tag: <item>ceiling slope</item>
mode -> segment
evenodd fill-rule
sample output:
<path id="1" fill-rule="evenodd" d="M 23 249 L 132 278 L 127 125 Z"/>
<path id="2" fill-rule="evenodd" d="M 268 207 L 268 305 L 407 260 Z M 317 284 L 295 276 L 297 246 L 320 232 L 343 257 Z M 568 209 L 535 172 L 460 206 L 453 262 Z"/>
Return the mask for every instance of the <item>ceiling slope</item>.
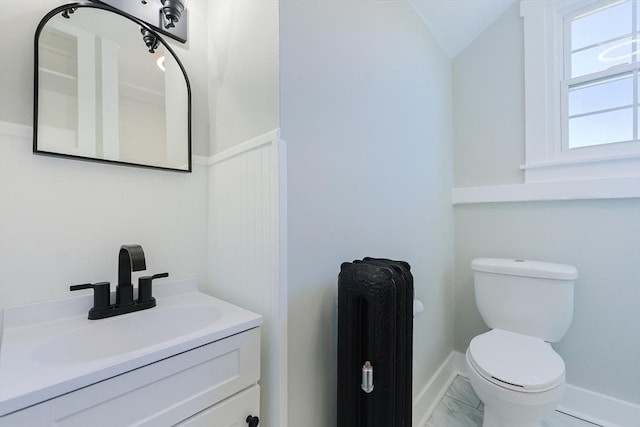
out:
<path id="1" fill-rule="evenodd" d="M 512 5 L 518 0 L 409 0 L 431 31 L 440 46 L 450 58 L 454 58 Z"/>

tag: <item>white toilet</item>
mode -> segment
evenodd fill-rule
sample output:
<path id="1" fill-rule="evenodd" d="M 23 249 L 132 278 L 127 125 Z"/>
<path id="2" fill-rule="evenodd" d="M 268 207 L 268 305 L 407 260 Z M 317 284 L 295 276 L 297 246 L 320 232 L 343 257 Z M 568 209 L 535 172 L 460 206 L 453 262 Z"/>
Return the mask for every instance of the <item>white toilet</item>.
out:
<path id="1" fill-rule="evenodd" d="M 466 354 L 466 371 L 473 389 L 484 404 L 484 418 L 483 427 L 529 427 L 540 426 L 540 421 L 560 403 L 565 388 L 565 366 L 563 360 L 552 348 L 549 342 L 557 342 L 564 336 L 572 320 L 574 282 L 577 277 L 577 269 L 572 266 L 542 262 L 507 259 L 478 258 L 472 262 L 476 303 L 483 320 L 491 330 L 472 339 Z"/>

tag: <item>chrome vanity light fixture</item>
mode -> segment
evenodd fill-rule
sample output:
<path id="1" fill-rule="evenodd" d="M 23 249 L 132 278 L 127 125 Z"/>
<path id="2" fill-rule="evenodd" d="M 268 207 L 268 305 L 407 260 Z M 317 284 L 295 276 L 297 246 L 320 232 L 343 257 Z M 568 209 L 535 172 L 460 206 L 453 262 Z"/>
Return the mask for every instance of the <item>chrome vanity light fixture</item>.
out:
<path id="1" fill-rule="evenodd" d="M 61 14 L 64 18 L 69 19 L 70 19 L 71 15 L 77 10 L 77 7 L 69 7 L 68 9 L 64 10 Z"/>
<path id="2" fill-rule="evenodd" d="M 147 29 L 143 27 L 141 27 L 141 33 L 145 44 L 148 49 L 149 53 L 155 53 L 155 51 L 160 43 L 158 39 L 152 32 Z"/>
<path id="3" fill-rule="evenodd" d="M 88 0 L 94 3 L 103 3 L 140 20 L 151 26 L 155 30 L 163 34 L 181 42 L 186 44 L 188 32 L 188 12 L 187 8 L 189 0 Z"/>
<path id="4" fill-rule="evenodd" d="M 157 36 L 151 31 L 147 28 L 141 26 L 140 29 L 142 36 L 143 41 L 147 48 L 150 53 L 154 54 L 160 43 Z M 67 19 L 71 19 L 72 14 L 79 8 L 76 7 L 70 7 L 62 11 L 61 16 Z"/>
<path id="5" fill-rule="evenodd" d="M 187 0 L 161 0 L 162 6 L 162 13 L 164 20 L 164 28 L 166 29 L 175 28 L 175 24 L 179 22 L 183 12 L 185 11 Z"/>

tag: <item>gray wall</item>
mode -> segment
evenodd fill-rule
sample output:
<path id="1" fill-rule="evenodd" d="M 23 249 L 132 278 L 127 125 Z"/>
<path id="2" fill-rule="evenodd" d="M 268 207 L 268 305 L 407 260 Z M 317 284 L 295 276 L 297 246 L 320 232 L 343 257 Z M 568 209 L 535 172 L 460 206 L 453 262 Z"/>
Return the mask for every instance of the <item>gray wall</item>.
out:
<path id="1" fill-rule="evenodd" d="M 524 163 L 524 87 L 523 28 L 519 13 L 519 7 L 517 3 L 456 57 L 452 66 L 454 122 L 454 187 L 523 183 L 524 174 L 518 167 Z"/>
<path id="2" fill-rule="evenodd" d="M 450 201 L 452 159 L 451 144 L 451 64 L 407 1 L 282 1 L 280 10 L 281 38 L 281 135 L 288 145 L 288 182 L 289 426 L 324 427 L 335 425 L 336 385 L 336 307 L 337 279 L 340 263 L 369 255 L 408 260 L 415 276 L 416 297 L 424 301 L 425 312 L 415 318 L 414 395 L 422 388 L 453 349 L 453 212 Z"/>
<path id="3" fill-rule="evenodd" d="M 456 350 L 464 352 L 472 337 L 487 330 L 476 309 L 470 264 L 474 257 L 510 257 L 558 262 L 576 266 L 580 274 L 575 289 L 575 307 L 572 325 L 564 339 L 553 346 L 565 360 L 567 371 L 567 381 L 573 385 L 636 403 L 640 402 L 640 369 L 637 364 L 640 358 L 640 228 L 640 199 L 608 200 L 464 205 L 456 207 Z"/>
<path id="4" fill-rule="evenodd" d="M 506 203 L 459 205 L 455 207 L 456 296 L 455 301 L 455 350 L 465 351 L 471 338 L 487 329 L 475 307 L 470 262 L 474 257 L 515 257 L 571 264 L 577 267 L 579 275 L 575 290 L 575 309 L 572 325 L 564 339 L 554 346 L 566 362 L 568 382 L 573 385 L 635 403 L 640 403 L 640 293 L 640 199 Z M 454 113 L 454 166 L 456 186 L 467 186 L 522 183 L 519 168 L 524 159 L 524 122 L 522 21 L 516 4 L 453 61 Z"/>

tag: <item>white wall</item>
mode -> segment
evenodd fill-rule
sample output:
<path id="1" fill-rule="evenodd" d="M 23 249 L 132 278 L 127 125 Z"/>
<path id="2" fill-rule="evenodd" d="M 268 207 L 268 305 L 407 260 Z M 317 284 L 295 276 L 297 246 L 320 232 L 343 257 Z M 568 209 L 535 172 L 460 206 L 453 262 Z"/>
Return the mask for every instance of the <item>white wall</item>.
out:
<path id="1" fill-rule="evenodd" d="M 209 3 L 209 91 L 210 113 L 210 138 L 211 154 L 220 153 L 227 149 L 278 128 L 279 122 L 278 51 L 278 0 L 218 0 Z"/>
<path id="2" fill-rule="evenodd" d="M 172 277 L 199 276 L 202 289 L 266 315 L 263 337 L 263 417 L 274 426 L 279 425 L 277 407 L 281 402 L 274 366 L 287 360 L 277 352 L 280 344 L 287 341 L 283 331 L 277 331 L 272 315 L 271 282 L 277 268 L 266 259 L 252 259 L 253 250 L 266 248 L 250 236 L 239 240 L 227 218 L 243 217 L 253 228 L 271 220 L 270 216 L 255 217 L 256 212 L 243 203 L 251 200 L 255 208 L 266 202 L 257 193 L 236 191 L 243 183 L 235 181 L 242 169 L 231 161 L 232 169 L 195 164 L 193 174 L 182 174 L 35 156 L 31 154 L 30 129 L 12 124 L 31 126 L 33 99 L 33 37 L 37 24 L 44 14 L 65 0 L 1 0 L 0 5 L 0 26 L 13 37 L 0 41 L 0 90 L 3 94 L 0 106 L 0 306 L 67 296 L 70 283 L 116 279 L 116 259 L 120 243 L 140 242 L 146 251 L 149 271 L 169 271 Z M 192 0 L 189 5 L 189 42 L 184 45 L 167 39 L 185 65 L 192 87 L 192 133 L 194 154 L 202 156 L 220 152 L 254 137 L 278 129 L 278 1 L 216 1 Z M 242 270 L 243 277 L 228 277 L 232 264 L 221 264 L 233 243 L 242 249 L 233 253 L 235 263 L 245 260 L 243 249 L 248 249 L 251 266 Z M 254 174 L 250 185 L 268 184 L 261 173 L 267 171 L 266 166 Z M 240 200 L 241 207 L 233 205 L 230 201 Z M 207 232 L 210 223 L 212 231 L 211 237 Z M 210 201 L 212 216 L 208 216 Z"/>
<path id="3" fill-rule="evenodd" d="M 113 287 L 117 282 L 117 255 L 121 244 L 140 243 L 145 251 L 148 273 L 169 272 L 172 278 L 204 276 L 206 243 L 206 204 L 207 174 L 203 166 L 195 166 L 193 174 L 179 173 L 95 163 L 32 155 L 30 127 L 11 127 L 0 121 L 0 307 L 69 296 L 69 285 L 89 282 L 110 281 Z"/>
<path id="4" fill-rule="evenodd" d="M 475 305 L 469 264 L 474 257 L 513 257 L 571 264 L 577 267 L 579 275 L 575 290 L 575 305 L 573 322 L 565 338 L 554 346 L 566 362 L 568 382 L 573 385 L 634 403 L 640 402 L 640 295 L 640 199 L 606 200 L 506 203 L 460 205 L 455 207 L 456 260 L 455 349 L 465 351 L 471 338 L 486 330 Z M 522 47 L 522 24 L 516 4 L 453 61 L 454 111 L 455 181 L 458 186 L 522 183 L 518 167 L 523 162 L 524 144 L 524 115 Z"/>
<path id="5" fill-rule="evenodd" d="M 209 41 L 207 36 L 210 26 L 208 10 L 211 6 L 211 2 L 204 0 L 194 0 L 189 2 L 189 32 L 187 44 L 183 44 L 168 37 L 164 38 L 172 47 L 185 68 L 190 81 L 192 96 L 192 103 L 191 107 L 192 117 L 191 125 L 193 154 L 203 156 L 211 155 L 209 140 L 210 125 L 208 65 L 206 60 L 209 48 Z"/>
<path id="6" fill-rule="evenodd" d="M 0 4 L 0 26 L 4 29 L 0 47 L 0 63 L 2 72 L 0 72 L 0 89 L 3 95 L 0 104 L 0 121 L 4 121 L 27 125 L 32 125 L 33 95 L 33 62 L 34 54 L 33 41 L 36 28 L 42 17 L 50 10 L 67 2 L 60 0 L 43 0 L 33 1 L 11 0 L 3 0 Z"/>
<path id="7" fill-rule="evenodd" d="M 282 1 L 280 6 L 281 128 L 288 152 L 288 206 L 289 426 L 326 427 L 336 424 L 336 309 L 337 279 L 340 263 L 367 256 L 387 257 L 409 261 L 415 278 L 416 296 L 425 302 L 425 312 L 415 319 L 414 362 L 414 395 L 422 388 L 453 348 L 453 229 L 450 197 L 452 160 L 450 103 L 451 99 L 450 63 L 407 1 Z"/>
<path id="8" fill-rule="evenodd" d="M 47 11 L 65 2 L 53 0 L 1 0 L 0 5 L 0 23 L 4 35 L 0 40 L 0 194 L 0 307 L 67 296 L 70 284 L 108 280 L 115 284 L 117 276 L 117 256 L 120 245 L 126 243 L 140 243 L 146 252 L 148 272 L 168 271 L 175 278 L 194 276 L 203 277 L 206 270 L 207 188 L 207 170 L 195 164 L 193 174 L 185 174 L 71 160 L 33 155 L 31 133 L 33 98 L 33 38 L 37 24 Z M 195 61 L 188 45 L 176 49 L 185 62 L 196 89 L 201 84 L 196 67 L 206 65 Z M 194 131 L 194 148 L 199 145 L 208 153 L 208 125 L 203 132 Z M 206 41 L 206 35 L 197 37 L 203 26 L 201 20 L 196 19 L 190 35 Z M 201 129 L 206 124 L 194 117 L 193 129 Z M 195 138 L 203 134 L 205 139 L 198 144 Z M 194 110 L 202 108 L 194 101 Z M 196 7 L 207 5 L 196 2 Z"/>

